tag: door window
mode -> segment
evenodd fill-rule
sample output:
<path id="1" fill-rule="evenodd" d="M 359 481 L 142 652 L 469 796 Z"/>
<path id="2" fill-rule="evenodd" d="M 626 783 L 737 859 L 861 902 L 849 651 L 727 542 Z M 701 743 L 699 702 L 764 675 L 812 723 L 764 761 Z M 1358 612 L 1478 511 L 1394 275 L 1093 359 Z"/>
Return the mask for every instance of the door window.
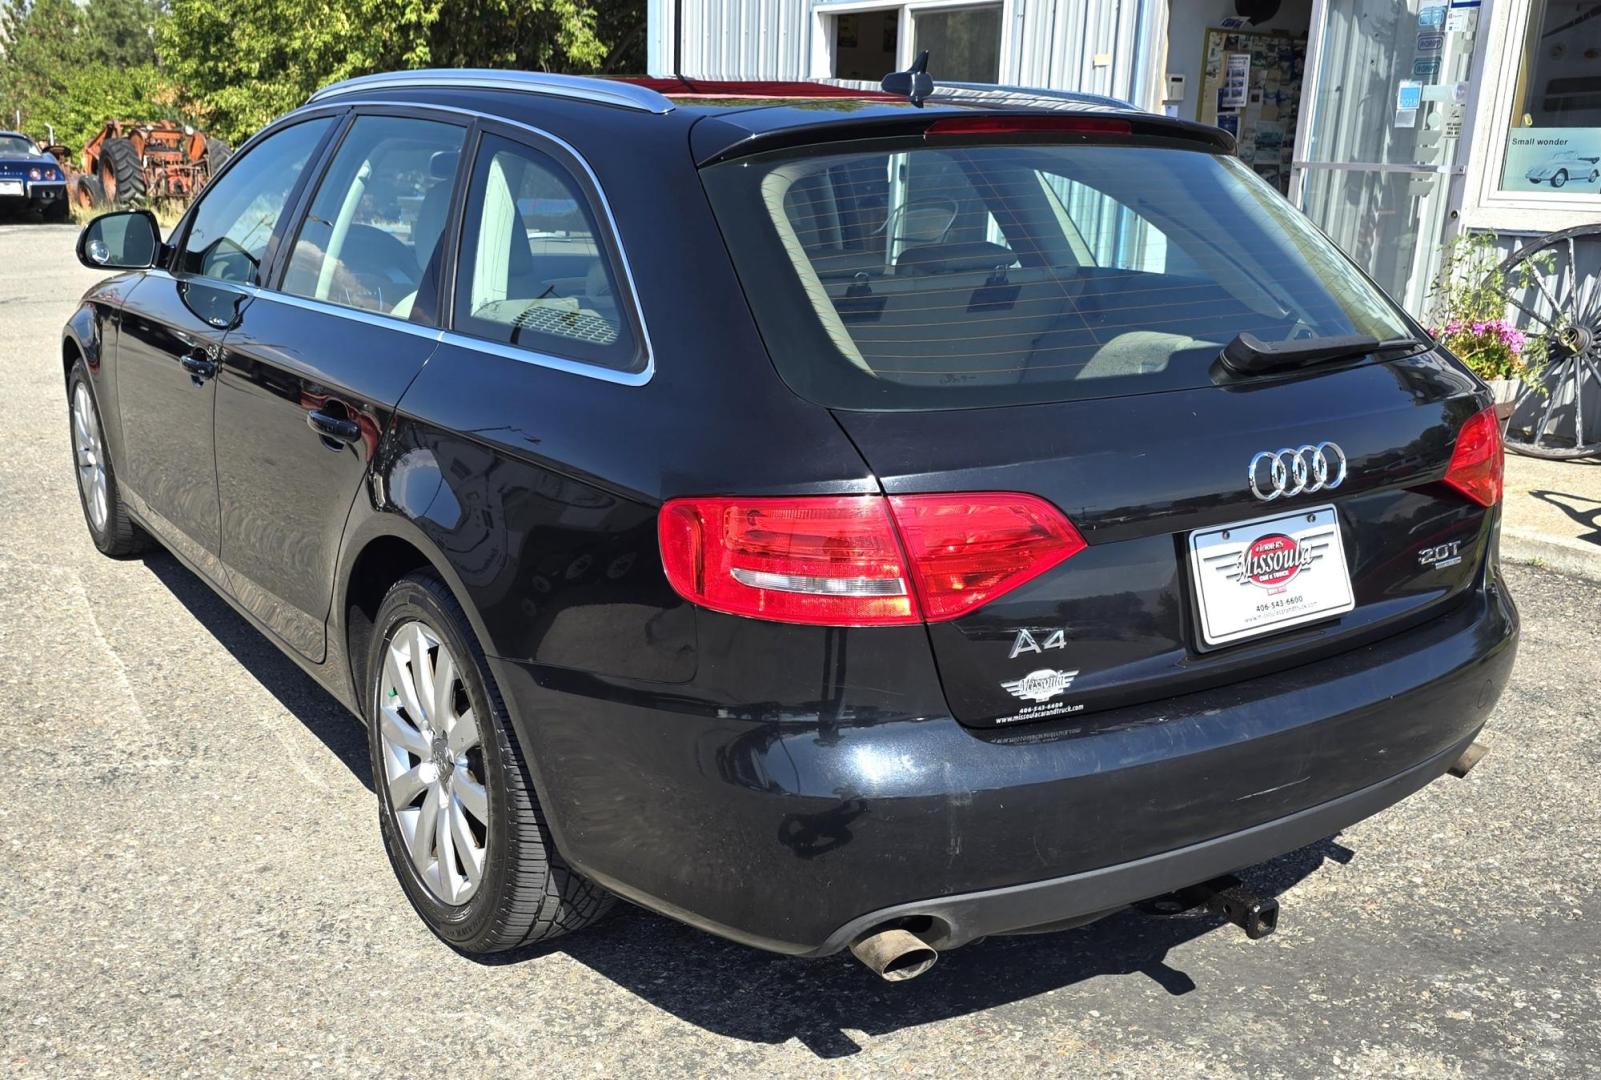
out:
<path id="1" fill-rule="evenodd" d="M 624 370 L 639 370 L 642 360 L 619 301 L 618 282 L 589 201 L 569 172 L 552 158 L 529 147 L 487 134 L 480 145 L 469 190 L 455 293 L 454 328 L 464 332 L 540 352 Z"/>
<path id="2" fill-rule="evenodd" d="M 196 210 L 176 268 L 182 273 L 253 285 L 261 285 L 261 267 L 270 240 L 303 168 L 333 121 L 329 116 L 301 122 L 273 133 L 244 153 L 214 184 L 208 185 Z"/>
<path id="3" fill-rule="evenodd" d="M 364 116 L 357 119 L 339 147 L 302 223 L 281 288 L 287 293 L 385 315 L 431 322 L 445 226 L 466 131 L 457 125 L 408 117 Z"/>

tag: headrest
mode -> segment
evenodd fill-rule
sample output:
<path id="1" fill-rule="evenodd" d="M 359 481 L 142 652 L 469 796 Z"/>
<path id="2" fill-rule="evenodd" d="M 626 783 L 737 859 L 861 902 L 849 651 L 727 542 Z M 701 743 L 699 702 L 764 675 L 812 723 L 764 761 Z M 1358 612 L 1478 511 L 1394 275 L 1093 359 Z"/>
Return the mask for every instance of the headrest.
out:
<path id="1" fill-rule="evenodd" d="M 456 172 L 459 158 L 459 151 L 438 151 L 431 155 L 429 163 L 429 172 L 432 179 L 447 180 L 453 178 Z"/>

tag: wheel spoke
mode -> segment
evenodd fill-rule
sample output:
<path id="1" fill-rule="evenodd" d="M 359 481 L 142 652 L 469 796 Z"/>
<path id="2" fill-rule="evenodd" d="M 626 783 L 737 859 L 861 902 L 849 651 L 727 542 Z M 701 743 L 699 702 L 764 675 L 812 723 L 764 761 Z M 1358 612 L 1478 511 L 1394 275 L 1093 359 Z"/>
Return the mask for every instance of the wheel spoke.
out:
<path id="1" fill-rule="evenodd" d="M 489 818 L 486 788 L 468 775 L 462 766 L 458 766 L 452 782 L 456 797 L 466 812 L 487 828 Z"/>
<path id="2" fill-rule="evenodd" d="M 416 685 L 412 679 L 405 654 L 392 645 L 386 654 L 385 667 L 385 696 L 392 689 L 412 724 L 419 727 L 426 722 L 427 716 L 418 697 Z"/>
<path id="3" fill-rule="evenodd" d="M 388 781 L 389 796 L 396 811 L 409 808 L 419 794 L 428 786 L 421 773 L 423 766 L 418 765 L 393 778 Z"/>
<path id="4" fill-rule="evenodd" d="M 439 808 L 434 820 L 438 871 L 442 894 L 447 901 L 454 902 L 458 893 L 457 884 L 458 876 L 455 853 L 455 846 L 451 824 L 452 810 L 450 802 L 446 800 Z"/>
<path id="5" fill-rule="evenodd" d="M 456 681 L 457 677 L 454 661 L 447 649 L 440 647 L 437 651 L 431 679 L 431 713 L 436 729 L 449 728 L 453 719 Z"/>
<path id="6" fill-rule="evenodd" d="M 474 746 L 480 745 L 481 741 L 474 711 L 469 708 L 455 719 L 447 734 L 447 740 L 450 751 L 458 755 Z"/>
<path id="7" fill-rule="evenodd" d="M 414 864 L 423 876 L 427 877 L 431 851 L 435 843 L 440 806 L 440 789 L 436 786 L 430 786 L 416 817 L 416 827 L 410 839 L 410 852 Z"/>
<path id="8" fill-rule="evenodd" d="M 423 760 L 428 760 L 432 747 L 419 731 L 389 707 L 383 707 L 380 711 L 381 733 L 386 740 Z"/>
<path id="9" fill-rule="evenodd" d="M 431 706 L 434 698 L 433 687 L 433 669 L 428 652 L 429 646 L 422 623 L 414 623 L 408 636 L 407 653 L 414 690 L 414 695 L 422 711 L 416 718 L 419 723 L 427 721 L 431 727 L 438 727 L 443 720 L 432 713 Z"/>
<path id="10" fill-rule="evenodd" d="M 453 800 L 449 812 L 450 827 L 454 848 L 469 886 L 476 886 L 481 879 L 485 852 L 479 847 L 471 829 L 461 802 Z"/>
<path id="11" fill-rule="evenodd" d="M 1547 404 L 1538 427 L 1534 428 L 1532 443 L 1535 447 L 1539 447 L 1541 439 L 1546 430 L 1556 403 L 1557 391 L 1561 384 L 1561 378 L 1552 381 L 1551 385 L 1547 387 Z"/>

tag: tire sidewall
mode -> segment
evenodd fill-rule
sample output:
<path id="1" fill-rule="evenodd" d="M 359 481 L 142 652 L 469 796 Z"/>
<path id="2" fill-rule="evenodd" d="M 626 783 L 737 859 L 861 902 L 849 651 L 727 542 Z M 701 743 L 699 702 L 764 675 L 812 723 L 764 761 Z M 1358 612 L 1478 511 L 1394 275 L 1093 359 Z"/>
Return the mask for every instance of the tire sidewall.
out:
<path id="1" fill-rule="evenodd" d="M 409 577 L 396 585 L 382 603 L 375 623 L 363 697 L 368 717 L 370 762 L 384 845 L 407 898 L 437 936 L 454 947 L 471 951 L 474 943 L 490 932 L 513 873 L 509 798 L 503 778 L 509 754 L 503 743 L 504 722 L 491 705 L 482 655 L 457 613 L 446 609 L 426 586 Z M 412 862 L 387 794 L 378 718 L 384 654 L 393 633 L 402 623 L 421 620 L 454 656 L 479 727 L 490 816 L 487 832 L 484 876 L 473 896 L 463 905 L 447 905 L 435 897 Z"/>

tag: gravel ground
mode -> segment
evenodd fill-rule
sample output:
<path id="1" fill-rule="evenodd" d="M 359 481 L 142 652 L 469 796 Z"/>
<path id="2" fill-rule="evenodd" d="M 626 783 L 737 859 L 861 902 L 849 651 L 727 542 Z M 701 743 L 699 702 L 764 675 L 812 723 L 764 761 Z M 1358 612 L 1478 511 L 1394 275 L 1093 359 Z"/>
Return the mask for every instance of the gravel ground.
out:
<path id="1" fill-rule="evenodd" d="M 1122 915 L 1074 932 L 983 942 L 947 955 L 928 977 L 896 987 L 878 982 L 846 956 L 807 962 L 768 957 L 626 906 L 593 929 L 548 949 L 489 966 L 462 959 L 435 940 L 408 909 L 381 852 L 362 735 L 349 716 L 169 556 L 117 564 L 91 548 L 72 489 L 57 335 L 90 275 L 71 260 L 71 228 L 0 224 L 0 429 L 12 451 L 0 478 L 5 543 L 0 555 L 0 776 L 0 1072 L 26 1076 L 360 1075 L 905 1074 L 1308 1076 L 1601 1076 L 1601 907 L 1596 899 L 1601 742 L 1594 691 L 1600 666 L 1601 586 L 1524 566 L 1508 571 L 1526 623 L 1515 681 L 1483 738 L 1493 750 L 1467 781 L 1444 780 L 1362 825 L 1246 874 L 1284 904 L 1278 933 L 1259 944 L 1209 918 Z"/>

